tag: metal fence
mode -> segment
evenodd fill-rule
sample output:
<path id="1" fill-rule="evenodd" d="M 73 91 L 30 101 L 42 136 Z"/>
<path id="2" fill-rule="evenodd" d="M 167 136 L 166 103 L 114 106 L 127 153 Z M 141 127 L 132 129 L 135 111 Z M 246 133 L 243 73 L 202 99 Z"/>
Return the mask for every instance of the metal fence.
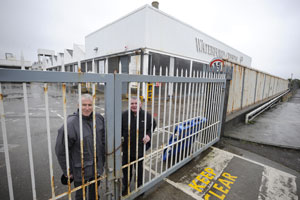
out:
<path id="1" fill-rule="evenodd" d="M 152 187 L 161 180 L 181 167 L 204 150 L 219 140 L 224 100 L 225 74 L 217 70 L 211 70 L 194 73 L 191 77 L 183 77 L 183 72 L 175 77 L 116 74 L 104 74 L 26 71 L 20 70 L 6 70 L 0 69 L 0 108 L 4 158 L 0 153 L 1 159 L 5 160 L 5 164 L 0 167 L 1 177 L 7 177 L 7 182 L 1 181 L 1 191 L 3 198 L 17 199 L 21 198 L 46 199 L 74 198 L 74 192 L 82 188 L 86 188 L 92 184 L 98 184 L 96 180 L 101 181 L 99 192 L 102 199 L 132 199 Z M 106 132 L 106 160 L 104 173 L 99 177 L 95 170 L 95 180 L 87 182 L 84 179 L 80 187 L 73 187 L 68 180 L 68 186 L 62 186 L 60 182 L 61 171 L 53 153 L 55 139 L 57 135 L 57 128 L 63 124 L 67 128 L 67 113 L 74 110 L 78 101 L 79 115 L 81 117 L 81 96 L 84 90 L 90 90 L 93 96 L 93 113 L 104 111 Z M 129 126 L 135 122 L 131 120 L 131 112 L 127 112 L 128 116 L 127 122 L 124 117 L 126 110 L 131 110 L 132 96 L 140 97 L 141 88 L 145 87 L 152 83 L 154 95 L 158 89 L 157 96 L 153 95 L 149 98 L 137 102 L 137 113 L 134 119 L 136 124 L 135 134 L 136 138 L 146 133 L 147 123 L 151 123 L 150 132 L 150 145 L 142 145 L 143 153 L 138 155 L 141 141 L 136 140 L 136 156 L 124 163 L 124 147 L 128 148 L 127 154 L 130 154 L 130 138 L 127 144 L 122 141 L 122 133 L 124 138 L 124 128 L 127 124 L 128 137 L 133 136 Z M 22 91 L 17 101 L 9 98 L 15 95 L 13 83 L 18 85 L 18 89 Z M 122 187 L 122 179 L 124 171 L 129 173 L 132 169 L 132 177 L 128 175 L 125 180 L 128 184 L 126 188 Z M 98 93 L 96 88 L 99 83 L 104 84 L 104 94 Z M 128 91 L 128 100 L 121 97 L 125 87 Z M 18 117 L 24 121 L 14 121 L 15 113 L 19 113 Z M 66 148 L 66 162 L 69 168 L 68 148 Z M 80 140 L 82 145 L 84 138 L 81 127 Z M 35 117 L 34 110 L 39 109 L 40 115 Z M 64 128 L 65 139 L 68 135 L 68 129 Z M 141 123 L 144 127 L 144 132 L 139 132 Z M 25 173 L 27 169 L 26 164 L 29 164 L 29 175 Z M 26 147 L 22 147 L 23 141 L 27 141 Z M 65 146 L 68 147 L 68 140 L 65 140 Z M 79 121 L 82 128 L 82 116 Z M 21 183 L 25 183 L 26 192 Z M 122 197 L 122 190 L 127 192 Z M 92 119 L 95 125 L 95 114 Z M 82 154 L 84 147 L 82 146 L 80 150 Z M 157 125 L 154 130 L 154 120 Z M 143 116 L 139 115 L 143 109 Z M 95 137 L 96 126 L 93 131 Z M 56 98 L 56 104 L 52 103 Z M 24 136 L 25 140 L 19 140 Z M 13 146 L 19 142 L 19 146 Z M 22 182 L 21 178 L 27 180 Z M 26 136 L 21 132 L 26 132 Z M 24 124 L 26 128 L 22 128 Z"/>
<path id="2" fill-rule="evenodd" d="M 81 159 L 83 164 L 83 143 L 82 116 L 81 109 L 82 105 L 81 98 L 82 90 L 87 88 L 84 83 L 90 83 L 90 90 L 93 95 L 93 113 L 95 114 L 97 107 L 104 110 L 106 130 L 106 165 L 104 174 L 99 178 L 96 169 L 95 174 L 96 180 L 106 183 L 103 188 L 105 199 L 109 199 L 113 194 L 114 188 L 114 184 L 108 180 L 113 180 L 114 157 L 113 153 L 114 131 L 113 115 L 114 99 L 113 92 L 105 92 L 105 96 L 96 94 L 96 86 L 100 83 L 105 84 L 105 91 L 114 91 L 114 86 L 113 75 L 109 74 L 103 75 L 95 74 L 73 73 L 49 72 L 14 70 L 4 70 L 0 69 L 0 106 L 1 122 L 3 141 L 3 147 L 5 155 L 5 163 L 8 187 L 1 185 L 2 190 L 1 193 L 5 193 L 4 188 L 8 189 L 10 199 L 31 198 L 27 194 L 31 192 L 32 199 L 59 199 L 63 197 L 70 199 L 74 196 L 74 192 L 91 184 L 98 184 L 95 180 L 88 182 L 85 181 L 83 176 L 83 185 L 73 188 L 70 183 L 70 177 L 69 148 L 65 148 L 68 177 L 68 187 L 62 186 L 60 182 L 60 176 L 62 173 L 54 156 L 54 144 L 57 133 L 57 123 L 64 126 L 65 146 L 68 147 L 67 110 L 68 104 L 72 105 L 70 112 L 76 110 L 78 101 L 80 128 Z M 21 142 L 15 150 L 9 149 L 10 143 L 16 143 L 16 137 L 23 137 L 24 121 L 10 121 L 9 118 L 13 118 L 8 110 L 12 110 L 16 113 L 24 112 L 24 116 L 25 120 L 27 145 L 28 153 L 23 152 Z M 9 98 L 15 94 L 16 85 L 20 86 L 21 83 L 23 87 L 20 96 L 23 101 L 15 102 L 15 98 Z M 38 107 L 43 107 L 43 114 L 36 119 L 30 112 Z M 52 105 L 49 109 L 49 93 L 59 99 L 58 105 Z M 30 180 L 26 171 L 26 167 L 27 162 L 22 163 L 20 156 L 24 157 L 28 154 L 30 173 L 29 172 Z M 96 141 L 96 126 L 93 126 L 94 141 Z M 68 95 L 68 90 L 75 89 L 75 94 Z M 51 113 L 55 113 L 61 120 L 55 120 Z M 1 194 L 1 198 L 5 199 L 8 198 L 8 194 Z M 96 106 L 101 101 L 105 102 L 102 107 Z M 14 105 L 16 104 L 24 104 L 24 109 Z M 33 148 L 40 144 L 38 149 L 33 152 Z M 19 157 L 19 160 L 13 161 L 12 157 Z M 26 188 L 29 184 L 29 180 L 31 185 L 26 192 Z M 93 115 L 93 124 L 95 124 L 95 115 Z M 37 138 L 36 133 L 43 137 Z M 47 156 L 43 151 L 48 150 Z M 2 169 L 1 176 L 5 177 Z M 42 178 L 36 177 L 38 173 Z M 22 187 L 17 183 L 23 183 Z M 6 129 L 9 124 L 10 130 Z M 39 100 L 44 100 L 43 104 Z M 46 161 L 41 163 L 41 159 Z M 45 177 L 46 173 L 50 177 Z M 45 119 L 46 123 L 42 123 Z M 85 192 L 85 188 L 81 191 Z M 47 167 L 45 163 L 49 164 Z"/>
<path id="3" fill-rule="evenodd" d="M 161 76 L 161 68 L 160 75 L 152 76 L 140 76 L 119 74 L 115 76 L 115 139 L 116 157 L 116 178 L 121 186 L 122 171 L 127 171 L 128 175 L 132 171 L 132 177 L 125 175 L 127 188 L 119 186 L 119 193 L 123 188 L 123 198 L 132 199 L 141 194 L 181 167 L 210 146 L 219 140 L 223 109 L 224 99 L 224 92 L 226 81 L 225 74 L 208 71 L 194 73 L 191 77 L 184 77 L 183 71 L 180 78 L 177 70 L 176 77 Z M 136 118 L 131 118 L 132 112 L 128 112 L 128 122 L 124 121 L 121 116 L 126 117 L 119 112 L 125 108 L 130 109 L 132 95 L 140 97 L 140 88 L 148 84 L 154 85 L 153 90 L 158 90 L 157 96 L 152 95 L 150 99 L 146 98 L 142 105 L 138 102 L 137 107 L 144 111 L 143 116 L 140 116 L 139 109 L 136 113 Z M 121 141 L 121 133 L 124 135 L 128 131 L 127 137 L 131 137 L 130 134 L 135 134 L 138 139 L 140 134 L 143 134 L 143 138 L 146 133 L 147 122 L 151 123 L 151 144 L 147 151 L 146 145 L 132 144 L 128 138 L 128 144 L 123 144 L 127 140 Z M 121 104 L 122 87 L 128 87 L 128 102 Z M 128 154 L 124 157 L 124 152 L 130 152 L 131 145 L 135 145 L 136 153 L 132 158 Z M 135 133 L 131 133 L 130 126 L 126 130 L 126 126 L 132 123 L 136 124 Z M 156 120 L 157 126 L 153 131 L 153 121 Z M 144 125 L 144 132 L 140 131 L 140 125 Z M 138 155 L 139 148 L 143 148 L 142 153 Z M 120 150 L 120 146 L 129 148 Z M 144 119 L 144 123 L 141 123 L 140 118 Z M 147 117 L 151 117 L 151 120 L 147 121 Z M 123 153 L 123 164 L 122 161 L 122 151 Z M 152 94 L 157 93 L 152 90 Z M 124 163 L 124 158 L 128 159 Z"/>
<path id="4" fill-rule="evenodd" d="M 225 66 L 229 66 L 233 68 L 232 76 L 232 80 L 230 81 L 228 98 L 227 115 L 229 115 L 241 110 L 245 109 L 250 106 L 260 103 L 285 92 L 288 88 L 288 81 L 278 77 L 256 70 L 256 69 L 243 66 L 227 61 L 225 61 Z"/>

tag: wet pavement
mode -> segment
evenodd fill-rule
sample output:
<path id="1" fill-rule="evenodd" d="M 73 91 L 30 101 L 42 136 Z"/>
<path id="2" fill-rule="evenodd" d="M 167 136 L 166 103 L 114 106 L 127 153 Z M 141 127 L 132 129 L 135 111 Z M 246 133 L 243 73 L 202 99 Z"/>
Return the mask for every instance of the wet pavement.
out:
<path id="1" fill-rule="evenodd" d="M 255 118 L 254 123 L 246 125 L 242 124 L 239 124 L 235 127 L 225 131 L 225 136 L 229 137 L 257 143 L 295 149 L 300 149 L 300 90 L 298 90 L 296 94 L 287 102 L 281 102 L 272 108 Z"/>
<path id="2" fill-rule="evenodd" d="M 249 125 L 239 124 L 225 131 L 225 135 L 237 139 L 223 138 L 215 145 L 202 153 L 186 165 L 165 179 L 158 185 L 144 195 L 136 198 L 140 200 L 145 199 L 165 199 L 169 200 L 174 199 L 225 199 L 250 200 L 255 199 L 262 200 L 267 199 L 274 200 L 298 200 L 300 196 L 300 153 L 299 149 L 300 145 L 300 125 L 299 121 L 300 115 L 300 89 L 297 94 L 287 102 L 281 103 L 274 107 L 255 119 L 255 123 Z M 224 174 L 231 179 L 224 177 Z"/>
<path id="3" fill-rule="evenodd" d="M 146 199 L 146 200 L 155 199 L 217 199 L 248 200 L 260 199 L 285 200 L 297 200 L 300 194 L 300 176 L 299 172 L 287 169 L 282 166 L 262 157 L 255 155 L 235 147 L 235 153 L 239 152 L 242 156 L 225 151 L 215 147 L 211 147 L 179 170 L 165 179 L 157 186 L 143 196 L 138 197 L 139 200 Z M 252 159 L 249 159 L 249 154 Z"/>

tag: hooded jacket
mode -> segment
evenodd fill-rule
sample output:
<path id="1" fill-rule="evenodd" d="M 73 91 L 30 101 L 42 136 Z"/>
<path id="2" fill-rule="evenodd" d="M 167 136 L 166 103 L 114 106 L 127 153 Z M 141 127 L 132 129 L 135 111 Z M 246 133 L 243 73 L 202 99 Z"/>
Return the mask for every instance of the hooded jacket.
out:
<path id="1" fill-rule="evenodd" d="M 79 110 L 73 114 L 68 116 L 67 123 L 69 153 L 70 173 L 73 174 L 75 181 L 81 181 L 81 156 L 80 139 L 79 116 Z M 84 171 L 85 180 L 86 180 L 95 176 L 94 171 L 94 159 L 93 124 L 93 113 L 89 117 L 82 116 L 83 142 L 83 149 Z M 104 169 L 105 155 L 105 127 L 104 118 L 100 114 L 96 113 L 96 149 L 97 171 L 98 175 L 102 174 Z M 56 142 L 55 150 L 58 161 L 63 172 L 65 176 L 67 176 L 66 157 L 65 152 L 64 129 L 64 124 L 58 131 Z"/>

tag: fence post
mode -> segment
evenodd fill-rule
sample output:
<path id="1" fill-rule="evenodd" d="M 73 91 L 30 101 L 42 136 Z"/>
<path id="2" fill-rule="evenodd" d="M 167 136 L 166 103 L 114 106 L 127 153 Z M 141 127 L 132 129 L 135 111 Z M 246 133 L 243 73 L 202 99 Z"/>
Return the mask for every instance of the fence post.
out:
<path id="1" fill-rule="evenodd" d="M 229 66 L 227 67 L 225 67 L 225 71 L 226 75 L 225 74 L 226 82 L 226 86 L 225 91 L 223 105 L 224 103 L 222 114 L 222 124 L 220 133 L 220 137 L 223 136 L 224 136 L 225 125 L 226 119 L 227 109 L 229 96 L 230 82 L 232 79 L 233 68 Z"/>
<path id="2" fill-rule="evenodd" d="M 256 73 L 256 79 L 254 93 L 254 99 L 253 103 L 255 104 L 256 100 L 257 91 L 256 93 L 257 88 L 258 74 L 257 70 Z"/>
<path id="3" fill-rule="evenodd" d="M 246 69 L 247 68 L 243 67 L 243 77 L 242 84 L 241 99 L 241 103 L 240 108 L 242 111 L 243 108 L 244 96 L 244 92 L 245 86 L 244 88 L 245 81 L 245 77 Z"/>
<path id="4" fill-rule="evenodd" d="M 107 130 L 106 137 L 106 145 L 106 161 L 107 183 L 106 181 L 107 187 L 106 194 L 104 194 L 108 197 L 105 199 L 109 199 L 113 200 L 116 199 L 115 196 L 115 184 L 114 161 L 115 153 L 114 142 L 115 138 L 114 131 L 114 100 L 114 77 L 112 74 L 108 74 L 108 80 L 106 84 L 105 91 L 105 103 L 106 107 L 105 111 L 106 121 L 106 132 Z"/>
<path id="5" fill-rule="evenodd" d="M 122 167 L 121 146 L 121 136 L 120 138 L 121 132 L 121 117 L 122 113 L 118 111 L 122 111 L 122 83 L 119 79 L 120 75 L 116 74 L 114 74 L 114 82 L 115 86 L 113 90 L 111 91 L 114 91 L 114 109 L 115 107 L 114 114 L 114 136 L 115 162 L 115 195 L 116 199 L 121 199 L 121 187 Z"/>

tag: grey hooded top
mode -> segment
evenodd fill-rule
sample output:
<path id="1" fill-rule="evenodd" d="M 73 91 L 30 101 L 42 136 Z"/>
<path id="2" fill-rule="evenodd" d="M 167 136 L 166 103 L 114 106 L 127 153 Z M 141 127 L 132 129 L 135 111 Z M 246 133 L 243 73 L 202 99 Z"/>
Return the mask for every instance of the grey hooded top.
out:
<path id="1" fill-rule="evenodd" d="M 70 173 L 73 174 L 75 181 L 81 181 L 81 155 L 80 140 L 79 117 L 79 113 L 78 111 L 72 115 L 68 115 L 67 123 L 68 141 L 69 151 Z M 85 180 L 89 179 L 95 176 L 94 167 L 94 154 L 93 123 L 93 119 L 92 114 L 88 117 L 84 116 L 82 118 L 83 140 L 83 146 L 84 174 Z M 105 155 L 105 127 L 104 118 L 100 114 L 96 113 L 96 147 L 97 171 L 98 175 L 102 174 L 104 169 Z M 63 172 L 66 177 L 67 175 L 67 171 L 65 150 L 64 131 L 64 124 L 58 131 L 56 142 L 55 150 L 58 161 Z"/>

